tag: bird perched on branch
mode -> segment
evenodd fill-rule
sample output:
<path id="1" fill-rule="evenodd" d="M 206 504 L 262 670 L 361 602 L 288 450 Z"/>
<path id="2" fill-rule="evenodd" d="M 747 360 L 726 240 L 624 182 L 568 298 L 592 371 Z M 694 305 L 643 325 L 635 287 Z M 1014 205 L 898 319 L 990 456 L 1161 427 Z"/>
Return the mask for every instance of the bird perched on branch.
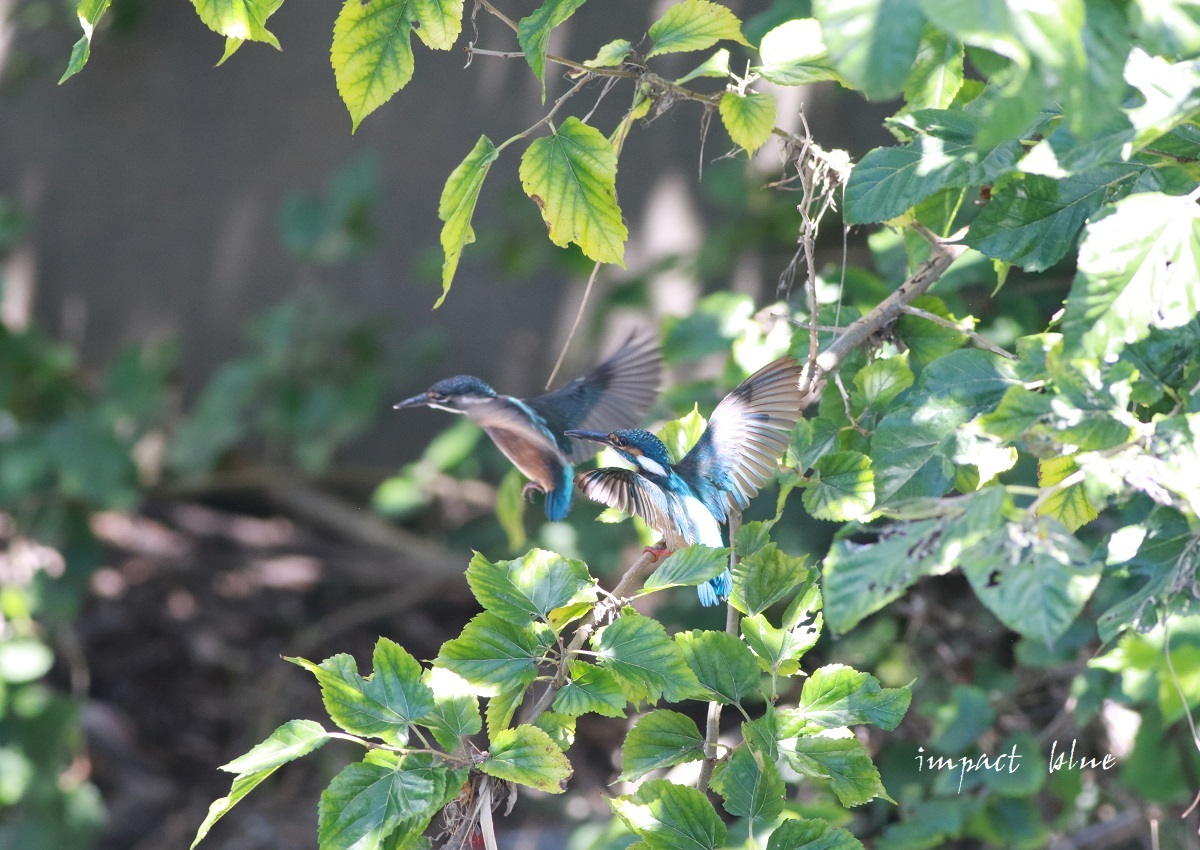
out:
<path id="1" fill-rule="evenodd" d="M 755 494 L 770 479 L 789 442 L 790 434 L 801 415 L 800 365 L 792 357 L 782 357 L 752 374 L 719 403 L 697 443 L 678 464 L 672 465 L 664 443 L 645 430 L 568 430 L 567 436 L 611 446 L 636 469 L 604 468 L 579 473 L 574 483 L 590 499 L 640 517 L 663 537 L 666 552 L 697 543 L 714 547 L 724 546 L 721 529 L 731 511 L 744 509 Z M 702 605 L 711 606 L 729 598 L 733 578 L 728 570 L 697 588 Z"/>
<path id="2" fill-rule="evenodd" d="M 557 391 L 524 400 L 500 394 L 476 376 L 458 376 L 439 381 L 424 392 L 394 405 L 396 409 L 425 406 L 464 415 L 482 427 L 503 454 L 530 480 L 522 493 L 529 498 L 533 492 L 543 492 L 545 515 L 552 521 L 563 520 L 569 512 L 573 490 L 574 465 L 594 455 L 599 449 L 568 439 L 564 433 L 571 428 L 630 427 L 637 425 L 656 399 L 661 379 L 662 359 L 657 341 L 649 335 L 634 333 L 610 356 L 590 372 Z"/>

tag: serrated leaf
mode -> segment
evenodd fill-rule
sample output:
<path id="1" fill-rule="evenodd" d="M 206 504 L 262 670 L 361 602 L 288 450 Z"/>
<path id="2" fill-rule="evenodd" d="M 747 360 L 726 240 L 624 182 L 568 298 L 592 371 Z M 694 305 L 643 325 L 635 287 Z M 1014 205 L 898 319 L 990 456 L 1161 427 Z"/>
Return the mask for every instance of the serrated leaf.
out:
<path id="1" fill-rule="evenodd" d="M 679 713 L 667 710 L 655 710 L 641 717 L 627 735 L 622 750 L 622 773 L 618 779 L 625 781 L 636 781 L 654 770 L 700 760 L 704 757 L 704 739 L 693 720 Z"/>
<path id="2" fill-rule="evenodd" d="M 694 79 L 703 77 L 723 79 L 729 78 L 731 74 L 729 64 L 730 55 L 727 49 L 721 48 L 706 60 L 691 71 L 674 81 L 676 85 L 682 85 Z"/>
<path id="3" fill-rule="evenodd" d="M 780 751 L 791 767 L 800 774 L 828 781 L 842 805 L 849 807 L 863 804 L 877 797 L 891 801 L 882 784 L 879 773 L 861 742 L 852 736 L 839 738 L 804 735 L 781 742 Z"/>
<path id="4" fill-rule="evenodd" d="M 824 820 L 796 818 L 792 818 L 783 822 L 771 835 L 767 844 L 767 850 L 863 850 L 863 844 L 846 829 L 837 827 Z"/>
<path id="5" fill-rule="evenodd" d="M 684 0 L 669 8 L 665 14 L 649 28 L 649 34 L 654 44 L 646 58 L 668 53 L 696 51 L 710 47 L 720 40 L 731 40 L 744 45 L 748 44 L 741 32 L 741 21 L 725 6 L 705 0 Z"/>
<path id="6" fill-rule="evenodd" d="M 729 561 L 730 550 L 726 548 L 717 549 L 697 544 L 672 552 L 646 581 L 643 587 L 643 592 L 648 593 L 672 587 L 698 585 L 721 574 Z"/>
<path id="7" fill-rule="evenodd" d="M 566 790 L 565 783 L 572 773 L 570 764 L 560 749 L 544 730 L 530 725 L 522 725 L 511 729 L 506 729 L 496 734 L 489 749 L 490 758 L 479 765 L 481 771 L 491 776 L 551 793 L 561 793 Z"/>
<path id="8" fill-rule="evenodd" d="M 666 447 L 672 463 L 678 463 L 691 449 L 696 443 L 707 427 L 707 421 L 699 412 L 698 405 L 693 404 L 693 410 L 681 417 L 667 422 L 658 430 L 656 434 Z"/>
<path id="9" fill-rule="evenodd" d="M 528 684 L 518 680 L 511 684 L 502 686 L 499 693 L 489 698 L 485 713 L 488 736 L 490 740 L 495 740 L 496 736 L 500 731 L 508 729 L 516 712 L 524 700 Z"/>
<path id="10" fill-rule="evenodd" d="M 787 21 L 764 34 L 759 47 L 762 65 L 754 69 L 760 76 L 777 85 L 792 86 L 837 79 L 822 37 L 819 23 L 813 19 L 796 19 Z"/>
<path id="11" fill-rule="evenodd" d="M 1044 271 L 1062 258 L 1072 245 L 1085 220 L 1106 201 L 1131 189 L 1142 168 L 1135 164 L 1106 164 L 1060 180 L 1034 175 L 1011 181 L 993 194 L 991 199 L 971 227 L 963 243 L 990 257 L 1033 271 Z"/>
<path id="12" fill-rule="evenodd" d="M 528 64 L 542 84 L 542 100 L 544 104 L 545 98 L 544 68 L 548 49 L 548 41 L 552 30 L 567 20 L 586 0 L 546 0 L 543 4 L 531 14 L 518 22 L 518 39 Z"/>
<path id="13" fill-rule="evenodd" d="M 724 845 L 727 834 L 725 826 L 716 811 L 703 793 L 696 789 L 675 784 L 665 780 L 647 780 L 633 794 L 609 800 L 611 808 L 631 830 L 641 838 L 647 850 L 716 850 Z"/>
<path id="14" fill-rule="evenodd" d="M 553 704 L 553 711 L 566 715 L 575 716 L 591 712 L 607 717 L 624 717 L 627 701 L 614 675 L 607 670 L 576 660 L 570 660 L 569 665 L 570 679 L 559 691 Z"/>
<path id="15" fill-rule="evenodd" d="M 806 508 L 814 518 L 835 521 L 846 521 L 858 518 L 870 512 L 875 503 L 874 482 L 870 458 L 858 452 L 848 451 L 828 454 L 819 459 L 814 466 L 815 474 L 803 495 L 803 501 Z"/>
<path id="16" fill-rule="evenodd" d="M 769 542 L 769 534 L 774 522 L 770 521 L 753 521 L 743 524 L 737 531 L 735 541 L 735 548 L 740 558 L 748 557 L 761 549 Z"/>
<path id="17" fill-rule="evenodd" d="M 222 35 L 238 39 L 265 42 L 278 49 L 280 45 L 276 37 L 266 29 L 265 24 L 268 17 L 277 9 L 279 4 L 273 0 L 191 0 L 201 20 L 212 30 Z"/>
<path id="18" fill-rule="evenodd" d="M 464 0 L 368 0 L 346 0 L 335 22 L 331 55 L 338 91 L 352 118 L 352 129 L 356 130 L 363 119 L 387 101 L 410 81 L 415 67 L 411 36 L 415 24 L 419 38 L 431 49 L 449 49 L 460 32 Z M 227 2 L 227 0 L 204 0 L 204 2 Z"/>
<path id="19" fill-rule="evenodd" d="M 783 811 L 785 786 L 774 761 L 753 750 L 748 746 L 744 745 L 735 749 L 728 761 L 720 763 L 713 773 L 711 783 L 712 789 L 722 796 L 724 808 L 733 816 L 749 818 L 752 828 L 773 823 Z"/>
<path id="20" fill-rule="evenodd" d="M 916 58 L 903 88 L 904 97 L 910 111 L 930 108 L 945 109 L 951 105 L 962 86 L 964 78 L 964 49 L 962 43 L 939 29 L 926 24 Z"/>
<path id="21" fill-rule="evenodd" d="M 519 682 L 528 685 L 536 676 L 536 662 L 553 641 L 553 632 L 544 626 L 532 623 L 525 626 L 518 626 L 490 612 L 485 612 L 471 619 L 459 637 L 443 644 L 435 664 L 456 673 L 471 684 L 475 693 L 484 696 L 496 696 L 504 686 Z"/>
<path id="22" fill-rule="evenodd" d="M 576 715 L 565 715 L 550 711 L 545 711 L 534 720 L 533 725 L 547 733 L 561 751 L 566 752 L 574 742 L 576 730 Z"/>
<path id="23" fill-rule="evenodd" d="M 798 707 L 804 719 L 828 729 L 867 723 L 889 731 L 895 728 L 903 718 L 911 700 L 911 690 L 907 687 L 882 689 L 874 677 L 841 664 L 831 664 L 814 671 L 805 681 Z"/>
<path id="24" fill-rule="evenodd" d="M 875 360 L 858 371 L 853 379 L 856 392 L 852 393 L 852 397 L 861 407 L 884 411 L 897 396 L 914 383 L 915 378 L 908 364 L 906 355 Z"/>
<path id="25" fill-rule="evenodd" d="M 111 4 L 111 0 L 80 0 L 76 8 L 76 14 L 84 34 L 73 46 L 67 67 L 58 82 L 60 85 L 72 76 L 81 71 L 90 56 L 90 46 L 95 27 Z"/>
<path id="26" fill-rule="evenodd" d="M 491 166 L 498 158 L 498 151 L 486 136 L 481 136 L 469 154 L 454 170 L 445 183 L 439 203 L 438 215 L 443 224 L 440 240 L 444 255 L 442 278 L 442 293 L 434 305 L 435 309 L 443 303 L 451 285 L 463 248 L 476 240 L 471 221 L 483 182 Z M 517 543 L 509 548 L 518 548 L 523 544 Z M 510 544 L 514 535 L 509 530 Z"/>
<path id="27" fill-rule="evenodd" d="M 776 113 L 775 98 L 769 94 L 753 92 L 742 95 L 732 92 L 727 92 L 722 95 L 719 105 L 719 112 L 724 126 L 735 144 L 752 154 L 768 141 L 774 128 Z"/>
<path id="28" fill-rule="evenodd" d="M 594 68 L 618 67 L 630 53 L 632 46 L 627 39 L 617 39 L 606 44 L 601 47 L 594 58 L 584 63 L 585 67 Z"/>
<path id="29" fill-rule="evenodd" d="M 1053 401 L 1051 396 L 1029 390 L 1022 386 L 1013 386 L 1008 389 L 995 410 L 981 416 L 978 421 L 985 432 L 1007 442 L 1014 442 L 1022 438 L 1025 433 L 1050 418 L 1053 411 Z"/>
<path id="30" fill-rule="evenodd" d="M 961 332 L 944 326 L 922 316 L 907 313 L 899 317 L 895 326 L 897 334 L 907 347 L 908 361 L 911 369 L 918 374 L 930 363 L 956 351 L 966 342 L 966 336 Z M 934 296 L 921 296 L 912 301 L 912 306 L 945 319 L 954 318 L 942 300 Z"/>
<path id="31" fill-rule="evenodd" d="M 212 803 L 204 820 L 198 829 L 190 848 L 195 848 L 207 835 L 213 825 L 219 820 L 258 785 L 272 774 L 276 768 L 236 776 L 228 796 L 219 798 Z"/>
<path id="32" fill-rule="evenodd" d="M 224 771 L 237 774 L 247 774 L 274 769 L 319 748 L 329 739 L 328 734 L 317 722 L 303 720 L 293 720 L 278 727 L 269 737 L 245 754 L 218 768 Z"/>
<path id="33" fill-rule="evenodd" d="M 1152 328 L 1174 328 L 1190 322 L 1200 308 L 1200 208 L 1193 199 L 1146 193 L 1131 196 L 1115 204 L 1110 213 L 1088 224 L 1079 254 L 1078 271 L 1067 299 L 1063 325 L 1065 349 L 1101 358 L 1119 353 L 1125 346 L 1145 338 Z"/>
<path id="34" fill-rule="evenodd" d="M 657 621 L 626 609 L 619 618 L 598 633 L 591 641 L 601 665 L 615 676 L 622 690 L 630 701 L 656 701 L 664 696 L 669 702 L 677 702 L 695 695 L 700 687 L 681 650 L 666 634 L 664 627 Z"/>
<path id="35" fill-rule="evenodd" d="M 729 602 L 745 615 L 759 614 L 775 603 L 787 597 L 795 588 L 811 578 L 811 570 L 805 566 L 805 558 L 789 555 L 779 550 L 775 543 L 768 543 L 752 555 L 743 559 L 733 571 L 733 591 Z"/>
<path id="36" fill-rule="evenodd" d="M 1091 595 L 1099 581 L 1101 565 L 1092 559 L 1087 549 L 1056 520 L 1042 516 L 1032 523 L 1007 523 L 964 558 L 962 566 L 978 597 L 1005 625 L 1023 634 L 1052 643 L 1065 633 Z"/>
<path id="37" fill-rule="evenodd" d="M 553 135 L 536 139 L 523 154 L 519 172 L 523 189 L 537 204 L 548 227 L 550 240 L 561 248 L 573 242 L 592 260 L 624 266 L 624 244 L 628 235 L 617 200 L 615 182 L 618 159 L 614 148 L 602 133 L 573 116 L 566 119 Z"/>
<path id="38" fill-rule="evenodd" d="M 917 54 L 924 20 L 916 0 L 814 0 L 813 16 L 819 21 L 832 64 L 851 86 L 861 89 L 868 99 L 881 100 L 893 97 L 899 93 Z"/>
<path id="39" fill-rule="evenodd" d="M 381 843 L 410 819 L 420 819 L 433 814 L 432 807 L 438 793 L 433 779 L 422 773 L 368 761 L 348 765 L 333 780 L 321 795 L 318 813 L 318 840 L 322 850 L 357 850 L 380 847 Z"/>
<path id="40" fill-rule="evenodd" d="M 1069 531 L 1073 532 L 1097 517 L 1099 513 L 1088 498 L 1083 481 L 1060 490 L 1045 500 L 1038 508 L 1038 513 L 1052 517 L 1062 523 Z M 1039 486 L 1044 488 L 1056 485 L 1078 470 L 1073 457 L 1067 455 L 1040 459 L 1038 463 Z"/>
<path id="41" fill-rule="evenodd" d="M 521 558 L 493 563 L 479 553 L 475 553 L 465 575 L 473 594 L 488 611 L 516 625 L 524 625 L 534 618 L 546 621 L 552 611 L 575 603 L 594 602 L 596 598 L 595 583 L 583 562 L 565 558 L 548 550 L 532 549 Z"/>
<path id="42" fill-rule="evenodd" d="M 741 623 L 741 630 L 746 643 L 759 659 L 761 668 L 774 675 L 791 676 L 799 670 L 799 658 L 815 644 L 820 634 L 822 615 L 817 613 L 813 622 L 788 628 L 774 628 L 762 614 L 744 618 Z"/>
<path id="43" fill-rule="evenodd" d="M 407 743 L 410 725 L 430 711 L 434 704 L 433 692 L 421 681 L 421 665 L 399 645 L 387 638 L 380 638 L 376 644 L 372 660 L 374 671 L 366 680 L 359 675 L 353 658 L 345 654 L 335 655 L 318 665 L 301 658 L 286 659 L 312 672 L 320 684 L 323 701 L 331 719 L 343 730 L 352 734 L 378 737 L 391 744 L 401 746 Z"/>
<path id="44" fill-rule="evenodd" d="M 438 743 L 449 752 L 454 752 L 460 745 L 462 737 L 478 733 L 482 727 L 478 699 L 467 681 L 450 670 L 439 667 L 433 667 L 426 670 L 423 679 L 434 694 L 434 705 L 418 722 L 430 729 Z"/>
<path id="45" fill-rule="evenodd" d="M 678 634 L 675 639 L 680 648 L 687 663 L 702 686 L 716 696 L 716 701 L 726 704 L 740 702 L 745 696 L 758 692 L 759 678 L 758 665 L 751 651 L 738 636 L 724 632 L 704 630 L 694 630 Z"/>

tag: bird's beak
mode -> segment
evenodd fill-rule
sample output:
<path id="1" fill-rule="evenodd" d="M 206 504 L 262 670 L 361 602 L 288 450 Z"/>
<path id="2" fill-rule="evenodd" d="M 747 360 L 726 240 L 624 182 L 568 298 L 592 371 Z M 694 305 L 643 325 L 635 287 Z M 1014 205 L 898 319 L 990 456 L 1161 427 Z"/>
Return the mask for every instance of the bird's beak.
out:
<path id="1" fill-rule="evenodd" d="M 587 440 L 604 444 L 605 445 L 610 445 L 609 434 L 604 432 L 580 430 L 568 430 L 563 432 L 565 436 L 577 439 Z"/>
<path id="2" fill-rule="evenodd" d="M 401 409 L 428 405 L 429 400 L 426 394 L 422 393 L 395 404 L 393 409 Z"/>

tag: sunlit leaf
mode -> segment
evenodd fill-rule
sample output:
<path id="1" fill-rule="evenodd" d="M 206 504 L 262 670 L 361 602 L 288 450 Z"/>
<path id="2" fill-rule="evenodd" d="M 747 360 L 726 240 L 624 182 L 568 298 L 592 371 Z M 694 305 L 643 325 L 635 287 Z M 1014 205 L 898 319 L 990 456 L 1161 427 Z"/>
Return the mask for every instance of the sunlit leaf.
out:
<path id="1" fill-rule="evenodd" d="M 703 50 L 722 40 L 731 40 L 741 44 L 748 44 L 741 33 L 741 21 L 725 6 L 706 0 L 683 0 L 669 8 L 665 14 L 649 28 L 649 34 L 655 45 L 647 54 L 647 58 L 667 53 Z"/>
<path id="2" fill-rule="evenodd" d="M 491 776 L 551 793 L 561 793 L 566 790 L 565 785 L 572 772 L 570 764 L 560 749 L 545 731 L 534 726 L 522 725 L 511 729 L 504 730 L 495 735 L 489 750 L 490 758 L 479 765 L 480 770 Z"/>
<path id="3" fill-rule="evenodd" d="M 656 710 L 641 717 L 627 735 L 622 750 L 622 773 L 619 779 L 634 782 L 654 770 L 699 760 L 704 757 L 704 739 L 693 720 L 679 713 L 667 710 Z"/>
<path id="4" fill-rule="evenodd" d="M 476 240 L 471 221 L 483 182 L 492 164 L 498 157 L 498 152 L 487 136 L 482 136 L 463 162 L 456 167 L 447 180 L 443 189 L 438 210 L 439 219 L 443 222 L 440 239 L 444 255 L 442 278 L 442 293 L 434 306 L 440 306 L 448 293 L 463 248 Z M 517 548 L 522 544 L 518 543 L 509 547 Z M 514 539 L 510 531 L 510 542 Z"/>

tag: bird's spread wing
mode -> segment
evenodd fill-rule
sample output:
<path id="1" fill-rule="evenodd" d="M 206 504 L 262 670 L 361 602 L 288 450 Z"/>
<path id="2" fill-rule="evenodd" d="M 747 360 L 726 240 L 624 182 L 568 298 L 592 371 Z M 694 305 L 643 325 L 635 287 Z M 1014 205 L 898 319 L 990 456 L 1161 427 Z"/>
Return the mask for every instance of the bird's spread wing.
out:
<path id="1" fill-rule="evenodd" d="M 661 379 L 662 359 L 657 341 L 651 336 L 634 332 L 617 351 L 586 375 L 576 379 L 560 390 L 530 399 L 524 402 L 541 417 L 559 441 L 560 448 L 573 464 L 594 455 L 599 448 L 598 444 L 562 437 L 563 431 L 573 429 L 609 431 L 637 426 L 656 398 Z"/>
<path id="2" fill-rule="evenodd" d="M 782 357 L 764 367 L 741 383 L 717 407 L 709 420 L 707 429 L 693 448 L 675 468 L 679 475 L 689 482 L 701 482 L 728 493 L 730 507 L 745 508 L 749 501 L 771 477 L 789 442 L 791 432 L 800 416 L 801 391 L 798 386 L 800 366 L 792 357 Z"/>
<path id="3" fill-rule="evenodd" d="M 675 523 L 671 520 L 666 496 L 660 488 L 644 479 L 634 471 L 621 468 L 602 468 L 579 473 L 575 479 L 576 487 L 589 499 L 619 510 L 627 514 L 639 516 L 653 529 L 667 537 L 667 544 L 671 549 L 672 537 L 678 537 L 675 531 Z M 683 547 L 688 542 L 680 539 L 673 548 Z"/>

